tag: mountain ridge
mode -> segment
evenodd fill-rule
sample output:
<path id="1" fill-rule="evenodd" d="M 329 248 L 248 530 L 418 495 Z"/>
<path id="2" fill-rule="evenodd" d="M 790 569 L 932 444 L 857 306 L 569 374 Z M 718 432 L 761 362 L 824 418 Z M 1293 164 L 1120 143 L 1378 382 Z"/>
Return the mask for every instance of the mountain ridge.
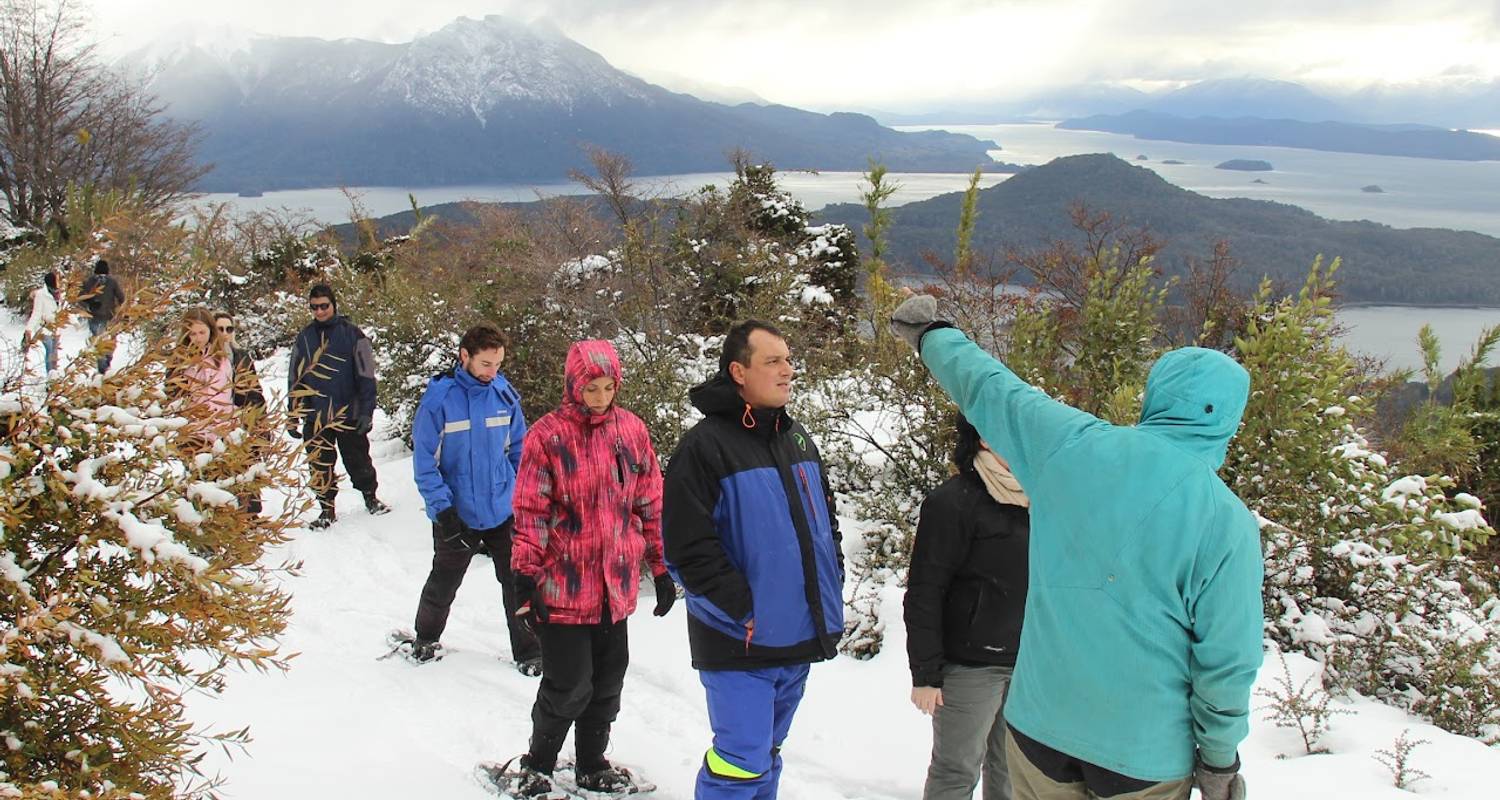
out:
<path id="1" fill-rule="evenodd" d="M 433 186 L 560 178 L 588 164 L 587 148 L 598 147 L 625 155 L 643 175 L 723 170 L 730 152 L 741 149 L 785 169 L 863 170 L 872 158 L 897 171 L 969 172 L 977 167 L 1004 170 L 987 152 L 997 146 L 963 134 L 890 131 L 866 115 L 822 114 L 781 106 L 713 104 L 659 87 L 614 68 L 603 57 L 551 28 L 491 15 L 479 20 L 463 18 L 405 44 L 284 37 L 247 37 L 235 47 L 212 53 L 197 45 L 140 50 L 123 60 L 126 67 L 146 76 L 172 116 L 197 123 L 204 134 L 199 158 L 217 166 L 197 187 L 203 191 L 259 191 L 345 185 Z"/>
<path id="2" fill-rule="evenodd" d="M 1206 261 L 1216 241 L 1229 240 L 1232 255 L 1243 265 L 1236 276 L 1239 289 L 1251 289 L 1265 274 L 1285 287 L 1299 286 L 1315 256 L 1343 258 L 1340 280 L 1344 299 L 1350 302 L 1500 307 L 1500 239 L 1473 232 L 1425 228 L 1399 229 L 1367 221 L 1348 222 L 1325 219 L 1305 209 L 1284 203 L 1238 198 L 1215 199 L 1175 186 L 1151 170 L 1106 154 L 1067 156 L 1025 171 L 980 192 L 973 251 L 1005 254 L 1009 249 L 1033 250 L 1057 241 L 1079 241 L 1078 233 L 1069 225 L 1069 206 L 1082 201 L 1093 213 L 1108 212 L 1118 223 L 1147 229 L 1167 243 L 1156 261 L 1166 274 L 1184 274 L 1189 257 Z M 916 272 L 925 271 L 924 252 L 946 257 L 952 252 L 963 193 L 951 193 L 893 208 L 888 236 L 892 263 Z M 818 215 L 821 220 L 858 226 L 868 219 L 863 206 L 848 203 L 825 207 Z"/>

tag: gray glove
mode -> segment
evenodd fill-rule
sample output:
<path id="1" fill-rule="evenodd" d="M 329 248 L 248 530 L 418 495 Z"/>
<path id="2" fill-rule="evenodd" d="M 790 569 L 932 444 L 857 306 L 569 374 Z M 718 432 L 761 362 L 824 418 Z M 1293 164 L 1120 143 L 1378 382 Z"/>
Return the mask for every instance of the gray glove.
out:
<path id="1" fill-rule="evenodd" d="M 923 334 L 936 319 L 937 309 L 937 301 L 933 296 L 924 294 L 914 294 L 903 301 L 893 312 L 890 322 L 890 327 L 893 333 L 905 341 L 915 350 L 919 350 L 920 341 Z"/>
<path id="2" fill-rule="evenodd" d="M 1246 800 L 1246 783 L 1238 771 L 1240 764 L 1237 758 L 1233 767 L 1221 770 L 1207 766 L 1200 760 L 1195 767 L 1194 776 L 1194 785 L 1199 789 L 1203 800 Z"/>

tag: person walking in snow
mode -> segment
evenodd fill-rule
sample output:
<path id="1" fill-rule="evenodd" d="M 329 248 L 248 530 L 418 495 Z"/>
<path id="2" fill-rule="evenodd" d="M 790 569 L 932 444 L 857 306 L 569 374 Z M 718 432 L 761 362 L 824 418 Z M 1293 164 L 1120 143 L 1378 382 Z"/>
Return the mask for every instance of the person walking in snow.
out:
<path id="1" fill-rule="evenodd" d="M 115 344 L 113 340 L 105 336 L 106 330 L 121 306 L 126 302 L 126 296 L 117 279 L 110 274 L 110 265 L 106 259 L 100 258 L 94 264 L 94 274 L 85 281 L 79 293 L 84 307 L 89 314 L 88 329 L 93 342 L 99 351 L 96 366 L 101 375 L 107 371 L 111 363 Z"/>
<path id="2" fill-rule="evenodd" d="M 253 354 L 237 345 L 235 318 L 225 310 L 214 313 L 214 330 L 229 346 L 231 354 L 233 404 L 243 420 L 247 413 L 263 414 L 266 406 L 263 389 L 259 379 Z M 251 496 L 243 496 L 243 505 L 250 514 L 260 514 L 263 507 L 258 492 Z M 257 443 L 256 449 L 259 453 L 265 443 L 263 439 Z"/>
<path id="3" fill-rule="evenodd" d="M 983 800 L 1009 800 L 1012 796 L 1005 752 L 1004 702 L 1019 648 L 1027 586 L 1028 499 L 1006 463 L 986 445 L 972 425 L 960 415 L 953 461 L 960 471 L 930 493 L 922 504 L 911 559 L 904 604 L 908 658 L 913 681 L 911 700 L 919 710 L 933 717 L 933 749 L 922 800 L 969 800 L 983 776 Z"/>
<path id="4" fill-rule="evenodd" d="M 713 738 L 697 777 L 695 795 L 700 800 L 776 797 L 782 763 L 781 750 L 805 687 L 812 663 L 832 658 L 843 632 L 843 562 L 834 500 L 818 450 L 804 428 L 786 412 L 794 373 L 789 346 L 778 330 L 766 323 L 748 319 L 727 331 L 716 376 L 690 390 L 690 402 L 706 416 L 683 437 L 669 463 L 665 482 L 663 535 L 668 566 L 685 590 L 692 662 L 705 689 Z"/>
<path id="5" fill-rule="evenodd" d="M 186 399 L 186 412 L 191 422 L 192 438 L 205 446 L 210 445 L 229 432 L 233 424 L 234 407 L 232 397 L 233 382 L 230 345 L 216 331 L 212 314 L 205 308 L 192 308 L 183 313 L 182 332 L 178 345 L 169 356 L 168 392 L 173 396 Z"/>
<path id="6" fill-rule="evenodd" d="M 316 284 L 309 290 L 309 307 L 314 319 L 297 335 L 292 350 L 288 375 L 288 398 L 292 437 L 303 439 L 312 469 L 312 482 L 320 503 L 321 515 L 308 526 L 313 529 L 325 529 L 337 520 L 335 507 L 338 485 L 334 470 L 336 452 L 341 455 L 352 484 L 361 492 L 369 514 L 385 514 L 391 509 L 377 497 L 378 479 L 369 454 L 369 435 L 372 430 L 377 394 L 374 354 L 369 338 L 345 316 L 338 313 L 336 296 L 328 284 Z"/>
<path id="7" fill-rule="evenodd" d="M 517 605 L 510 565 L 513 528 L 513 494 L 527 428 L 518 393 L 500 371 L 509 344 L 504 334 L 493 325 L 481 324 L 468 329 L 459 344 L 457 365 L 431 379 L 415 414 L 412 433 L 414 478 L 432 524 L 434 554 L 432 567 L 420 594 L 409 658 L 418 663 L 436 659 L 451 605 L 475 553 L 488 552 L 502 589 L 502 601 L 514 662 L 523 675 L 540 675 L 542 655 L 535 634 L 525 622 L 515 617 Z"/>
<path id="8" fill-rule="evenodd" d="M 57 275 L 54 270 L 48 270 L 43 276 L 43 284 L 33 292 L 31 311 L 24 328 L 25 337 L 39 336 L 43 347 L 43 357 L 44 373 L 49 374 L 55 371 L 58 365 L 58 349 L 59 339 L 56 327 L 56 318 L 60 307 L 59 302 L 61 298 Z"/>
<path id="9" fill-rule="evenodd" d="M 1226 354 L 1202 348 L 1183 348 L 1165 353 L 1149 370 L 1139 424 L 1120 427 L 1054 400 L 1031 386 L 949 324 L 938 319 L 936 298 L 915 294 L 895 309 L 890 328 L 916 350 L 923 363 L 1031 496 L 1030 580 L 1019 657 L 1005 708 L 1008 765 L 1016 798 L 1186 798 L 1195 784 L 1205 800 L 1237 800 L 1246 796 L 1237 749 L 1248 732 L 1250 691 L 1262 659 L 1262 560 L 1257 520 L 1217 476 L 1248 400 L 1249 374 Z"/>
<path id="10" fill-rule="evenodd" d="M 611 727 L 618 713 L 629 658 L 627 621 L 636 606 L 643 563 L 654 578 L 656 617 L 665 615 L 676 600 L 676 590 L 663 562 L 660 537 L 661 471 L 646 428 L 640 419 L 614 402 L 622 380 L 618 356 L 609 341 L 595 340 L 573 343 L 566 358 L 563 403 L 535 423 L 525 439 L 515 497 L 515 538 L 512 556 L 520 613 L 533 621 L 542 645 L 542 679 L 532 711 L 533 726 L 527 753 L 523 755 L 513 793 L 531 798 L 551 792 L 558 754 L 570 727 L 574 729 L 576 785 L 588 791 L 615 792 L 633 784 L 630 775 L 604 758 Z"/>

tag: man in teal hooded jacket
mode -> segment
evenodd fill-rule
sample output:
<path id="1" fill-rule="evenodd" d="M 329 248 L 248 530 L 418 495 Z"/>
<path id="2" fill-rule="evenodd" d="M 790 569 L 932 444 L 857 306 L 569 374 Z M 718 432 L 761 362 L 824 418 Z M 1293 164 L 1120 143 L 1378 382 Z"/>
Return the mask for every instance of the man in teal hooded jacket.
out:
<path id="1" fill-rule="evenodd" d="M 1006 459 L 1032 501 L 1029 590 L 1019 656 L 1004 714 L 1010 727 L 1008 745 L 1016 798 L 1184 798 L 1196 783 L 1207 800 L 1244 798 L 1237 748 L 1248 732 L 1249 698 L 1262 657 L 1262 556 L 1256 518 L 1217 476 L 1248 399 L 1249 374 L 1228 356 L 1213 350 L 1186 347 L 1161 356 L 1149 374 L 1139 425 L 1117 426 L 1052 399 L 1031 386 L 949 324 L 937 320 L 935 298 L 916 294 L 893 314 L 892 329 L 916 349 L 925 364 L 990 446 Z"/>

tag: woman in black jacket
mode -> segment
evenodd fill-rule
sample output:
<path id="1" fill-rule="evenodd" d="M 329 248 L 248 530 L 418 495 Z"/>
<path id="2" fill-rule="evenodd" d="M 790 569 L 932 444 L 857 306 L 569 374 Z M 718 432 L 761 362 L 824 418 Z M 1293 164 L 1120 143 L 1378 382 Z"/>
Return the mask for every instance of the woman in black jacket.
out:
<path id="1" fill-rule="evenodd" d="M 970 798 L 983 773 L 983 800 L 1008 800 L 1012 797 L 1005 756 L 1003 706 L 1019 646 L 1027 586 L 1027 555 L 1029 536 L 1029 501 L 1006 464 L 983 443 L 974 427 L 960 416 L 954 460 L 960 472 L 929 493 L 921 508 L 904 605 L 909 663 L 913 678 L 912 703 L 933 718 L 933 751 L 923 795 L 924 800 Z"/>

